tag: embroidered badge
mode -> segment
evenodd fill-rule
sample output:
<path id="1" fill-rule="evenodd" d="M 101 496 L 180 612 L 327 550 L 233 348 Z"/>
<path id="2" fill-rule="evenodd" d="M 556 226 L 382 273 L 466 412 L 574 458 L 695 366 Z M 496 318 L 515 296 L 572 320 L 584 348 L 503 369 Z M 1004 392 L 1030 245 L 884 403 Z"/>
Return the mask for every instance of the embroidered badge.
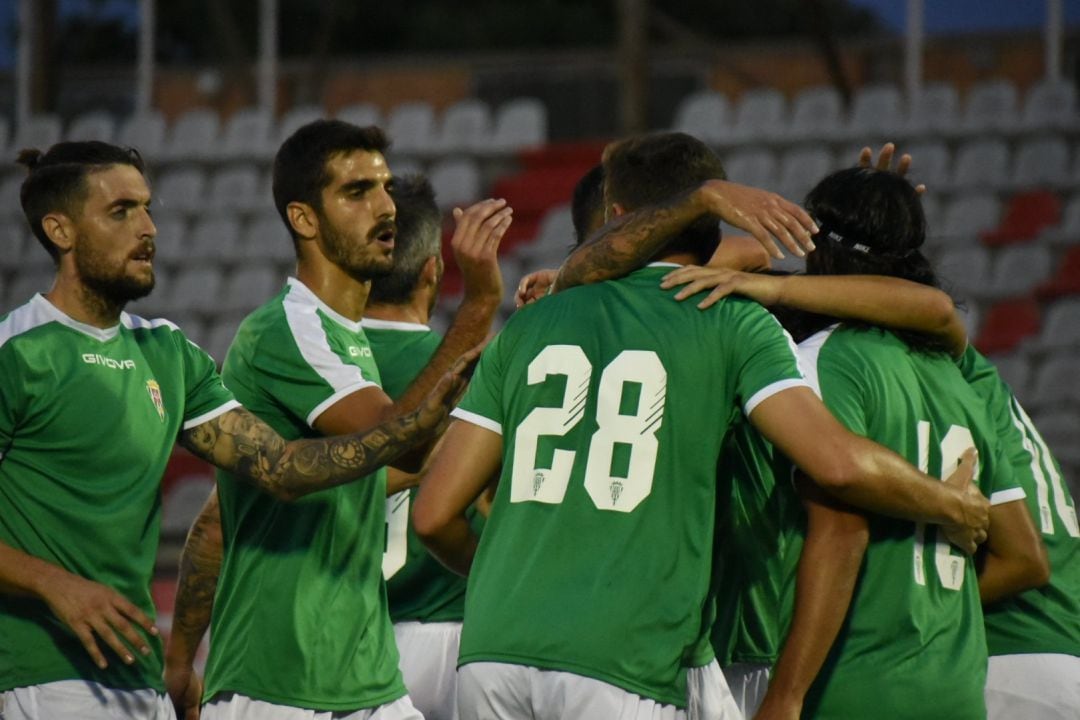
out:
<path id="1" fill-rule="evenodd" d="M 153 403 L 162 422 L 165 420 L 165 411 L 160 386 L 155 380 L 151 379 L 146 384 L 148 392 Z"/>

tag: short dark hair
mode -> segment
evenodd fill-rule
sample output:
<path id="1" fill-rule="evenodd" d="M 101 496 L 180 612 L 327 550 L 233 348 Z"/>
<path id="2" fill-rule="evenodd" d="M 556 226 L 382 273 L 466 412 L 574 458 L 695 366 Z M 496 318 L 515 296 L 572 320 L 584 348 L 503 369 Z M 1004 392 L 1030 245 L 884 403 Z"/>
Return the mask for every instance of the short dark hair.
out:
<path id="1" fill-rule="evenodd" d="M 428 179 L 418 174 L 394 179 L 389 190 L 396 207 L 396 232 L 393 254 L 393 266 L 390 272 L 373 280 L 368 302 L 386 304 L 402 304 L 409 301 L 425 263 L 432 256 L 439 257 L 441 252 L 442 216 L 435 200 L 435 193 Z"/>
<path id="2" fill-rule="evenodd" d="M 59 259 L 59 250 L 45 232 L 42 222 L 46 214 L 58 211 L 75 217 L 87 195 L 86 179 L 88 175 L 115 165 L 131 165 L 141 173 L 146 173 L 143 159 L 135 149 L 97 141 L 59 142 L 44 153 L 36 149 L 24 149 L 19 152 L 17 162 L 29 170 L 20 190 L 20 200 L 23 211 L 33 233 L 56 263 Z"/>
<path id="3" fill-rule="evenodd" d="M 333 156 L 357 150 L 385 153 L 390 144 L 382 130 L 375 126 L 361 127 L 338 120 L 320 119 L 302 126 L 283 142 L 274 159 L 272 188 L 276 209 L 295 241 L 296 236 L 287 215 L 287 206 L 292 202 L 302 202 L 321 212 L 321 192 L 331 180 L 325 165 Z"/>
<path id="4" fill-rule="evenodd" d="M 920 251 L 926 236 L 926 220 L 919 195 L 909 181 L 893 172 L 857 167 L 837 171 L 825 177 L 809 193 L 805 202 L 806 209 L 815 219 L 821 231 L 813 237 L 816 249 L 807 256 L 806 272 L 813 275 L 867 274 L 892 276 L 935 287 L 940 285 L 929 261 Z M 919 352 L 947 352 L 946 346 L 924 334 L 908 331 L 893 331 L 913 350 Z M 816 325 L 832 324 L 836 319 L 822 318 Z M 866 327 L 870 326 L 847 321 L 851 325 Z"/>
<path id="5" fill-rule="evenodd" d="M 684 133 L 671 132 L 645 135 L 630 138 L 608 146 L 603 155 L 605 202 L 619 204 L 629 211 L 664 202 L 711 179 L 727 179 L 721 160 L 704 142 Z M 718 218 L 710 216 L 694 221 L 663 252 L 692 252 L 704 263 L 714 253 L 721 239 Z"/>
<path id="6" fill-rule="evenodd" d="M 598 215 L 602 224 L 604 214 L 604 169 L 603 164 L 597 164 L 582 176 L 574 188 L 571 206 L 571 217 L 575 233 L 576 245 L 581 245 L 587 238 L 596 225 Z"/>

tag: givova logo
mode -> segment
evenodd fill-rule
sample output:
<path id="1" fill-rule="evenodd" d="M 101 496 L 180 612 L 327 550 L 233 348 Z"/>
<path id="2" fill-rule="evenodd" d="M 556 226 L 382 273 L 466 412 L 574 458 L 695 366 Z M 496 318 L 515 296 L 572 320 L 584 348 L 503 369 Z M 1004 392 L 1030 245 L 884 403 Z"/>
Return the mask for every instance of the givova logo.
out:
<path id="1" fill-rule="evenodd" d="M 114 369 L 123 370 L 131 370 L 135 368 L 135 364 L 133 360 L 129 359 L 123 360 L 116 360 L 111 358 L 107 358 L 98 354 L 86 353 L 81 356 L 83 361 L 88 364 L 95 365 L 99 365 Z"/>
<path id="2" fill-rule="evenodd" d="M 349 355 L 352 357 L 373 357 L 373 354 L 369 346 L 361 348 L 356 346 L 348 346 L 347 350 Z"/>

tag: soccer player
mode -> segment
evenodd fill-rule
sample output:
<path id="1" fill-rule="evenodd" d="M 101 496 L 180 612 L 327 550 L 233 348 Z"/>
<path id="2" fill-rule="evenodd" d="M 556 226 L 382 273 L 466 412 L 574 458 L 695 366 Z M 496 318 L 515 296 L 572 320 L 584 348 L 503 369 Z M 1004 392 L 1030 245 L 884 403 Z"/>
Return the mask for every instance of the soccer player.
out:
<path id="1" fill-rule="evenodd" d="M 52 289 L 0 318 L 0 689 L 4 720 L 36 718 L 172 718 L 161 677 L 162 656 L 150 593 L 160 522 L 160 481 L 175 441 L 265 492 L 287 500 L 350 481 L 381 466 L 432 435 L 444 415 L 442 394 L 454 392 L 460 381 L 449 377 L 417 412 L 356 436 L 288 442 L 237 404 L 218 377 L 213 361 L 166 320 L 148 320 L 122 312 L 127 303 L 152 291 L 156 229 L 149 213 L 151 197 L 139 155 L 133 150 L 98 142 L 70 142 L 19 154 L 29 172 L 21 190 L 22 207 L 33 233 L 57 265 Z"/>
<path id="2" fill-rule="evenodd" d="M 700 635 L 710 567 L 718 456 L 725 431 L 739 410 L 835 493 L 928 521 L 961 522 L 961 503 L 980 514 L 986 507 L 966 490 L 931 480 L 890 453 L 842 430 L 804 384 L 785 333 L 761 307 L 734 301 L 715 313 L 688 314 L 671 308 L 654 284 L 667 270 L 649 266 L 622 280 L 579 288 L 531 305 L 516 314 L 489 347 L 421 488 L 413 515 L 417 532 L 447 566 L 470 574 L 459 676 L 459 707 L 462 717 L 681 717 L 686 701 L 684 654 Z M 610 212 L 619 213 L 684 192 L 703 213 L 733 214 L 759 230 L 766 219 L 780 232 L 776 212 L 799 234 L 812 224 L 795 207 L 770 194 L 724 183 L 718 160 L 704 145 L 682 134 L 666 134 L 618 143 L 605 154 L 605 194 Z M 710 257 L 719 240 L 715 219 L 705 218 L 679 237 L 659 259 L 680 262 Z M 502 475 L 480 548 L 464 513 L 502 462 Z"/>
<path id="3" fill-rule="evenodd" d="M 211 533 L 188 536 L 167 660 L 170 695 L 181 704 L 197 683 L 191 665 L 212 608 L 212 639 L 205 678 L 204 718 L 308 717 L 312 711 L 348 712 L 354 719 L 420 717 L 409 700 L 400 673 L 381 569 L 385 535 L 386 473 L 380 471 L 351 486 L 289 505 L 243 486 L 227 473 L 218 473 L 217 504 L 212 497 L 193 530 L 219 516 L 224 548 L 219 577 L 215 561 L 222 554 Z M 511 211 L 502 200 L 484 200 L 461 214 L 452 244 L 465 278 L 466 294 L 450 328 L 428 363 L 396 402 L 383 393 L 373 355 L 360 324 L 372 279 L 389 272 L 393 264 L 395 206 L 389 192 L 393 178 L 383 156 L 388 143 L 380 129 L 321 119 L 298 129 L 280 148 L 274 160 L 274 203 L 294 239 L 298 272 L 281 293 L 243 320 L 222 369 L 225 382 L 257 414 L 288 437 L 333 436 L 369 426 L 407 411 L 451 362 L 486 336 L 503 291 L 496 256 L 499 241 L 511 222 Z"/>
<path id="4" fill-rule="evenodd" d="M 445 568 L 427 552 L 413 531 L 409 519 L 416 492 L 414 487 L 397 492 L 387 499 L 387 548 L 383 564 L 390 614 L 400 658 L 400 668 L 412 702 L 427 720 L 449 720 L 456 719 L 457 661 L 466 586 L 465 579 Z M 443 268 L 441 254 L 441 216 L 430 183 L 421 176 L 395 178 L 391 193 L 397 209 L 393 271 L 373 281 L 362 325 L 372 349 L 385 392 L 393 399 L 401 396 L 437 350 L 442 337 L 427 325 L 438 297 Z"/>

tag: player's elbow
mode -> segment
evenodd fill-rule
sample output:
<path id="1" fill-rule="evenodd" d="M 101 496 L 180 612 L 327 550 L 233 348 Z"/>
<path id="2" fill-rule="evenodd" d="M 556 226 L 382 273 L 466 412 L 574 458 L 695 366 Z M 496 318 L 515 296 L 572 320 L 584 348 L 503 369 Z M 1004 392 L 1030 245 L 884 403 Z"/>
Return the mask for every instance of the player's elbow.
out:
<path id="1" fill-rule="evenodd" d="M 1044 544 L 1040 541 L 1035 552 L 1030 553 L 1025 564 L 1026 568 L 1025 581 L 1026 579 L 1028 589 L 1043 587 L 1049 583 L 1051 576 L 1051 568 L 1046 548 Z"/>
<path id="2" fill-rule="evenodd" d="M 448 519 L 436 504 L 432 502 L 430 497 L 426 497 L 422 489 L 417 497 L 412 516 L 413 529 L 425 546 L 429 546 L 440 537 L 447 525 Z"/>
<path id="3" fill-rule="evenodd" d="M 830 495 L 840 498 L 846 498 L 853 489 L 858 487 L 864 478 L 865 471 L 846 451 L 827 454 L 824 460 L 817 463 L 814 468 L 804 468 L 815 484 Z"/>

